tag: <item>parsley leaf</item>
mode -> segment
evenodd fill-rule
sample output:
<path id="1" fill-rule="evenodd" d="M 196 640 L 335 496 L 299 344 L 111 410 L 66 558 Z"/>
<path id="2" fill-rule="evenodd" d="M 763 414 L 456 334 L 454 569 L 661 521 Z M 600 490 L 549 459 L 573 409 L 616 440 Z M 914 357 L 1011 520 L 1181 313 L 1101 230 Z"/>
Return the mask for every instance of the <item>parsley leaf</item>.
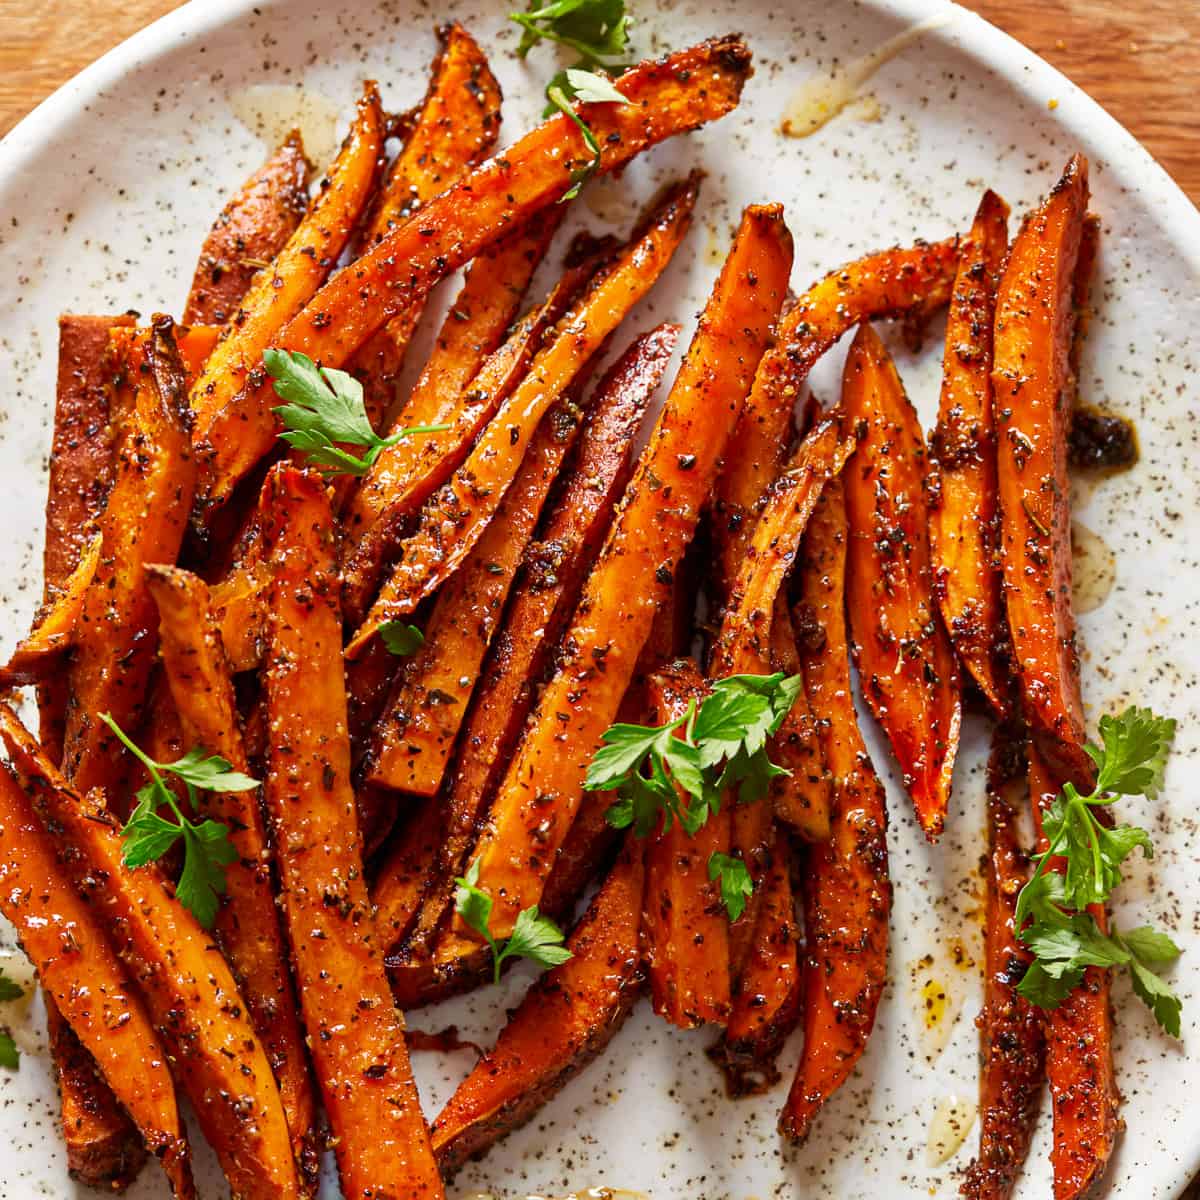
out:
<path id="1" fill-rule="evenodd" d="M 19 1066 L 20 1055 L 11 1033 L 6 1029 L 0 1029 L 0 1066 L 12 1070 L 17 1070 Z"/>
<path id="2" fill-rule="evenodd" d="M 690 836 L 706 823 L 710 813 L 719 811 L 722 792 L 737 787 L 739 803 L 754 802 L 766 794 L 771 778 L 789 773 L 770 761 L 766 748 L 768 738 L 776 732 L 796 698 L 801 680 L 778 673 L 767 676 L 732 676 L 715 682 L 710 693 L 698 707 L 693 702 L 682 719 L 657 727 L 622 724 L 612 725 L 602 736 L 602 744 L 588 767 L 585 789 L 617 792 L 617 798 L 606 814 L 610 824 L 618 828 L 633 826 L 636 836 L 646 836 L 661 822 L 665 830 L 677 819 Z"/>
<path id="3" fill-rule="evenodd" d="M 225 824 L 210 819 L 195 823 L 184 814 L 173 790 L 164 782 L 163 773 L 173 774 L 183 781 L 192 812 L 197 811 L 196 789 L 226 792 L 248 791 L 259 786 L 259 782 L 233 769 L 228 760 L 195 747 L 173 763 L 157 763 L 135 745 L 109 714 L 101 714 L 101 718 L 150 773 L 150 782 L 136 793 L 137 804 L 122 830 L 124 864 L 133 870 L 160 859 L 181 839 L 184 847 L 183 867 L 175 890 L 176 899 L 207 929 L 213 925 L 219 906 L 219 898 L 226 890 L 225 867 L 238 858 Z M 174 820 L 161 815 L 164 808 Z"/>
<path id="4" fill-rule="evenodd" d="M 1034 959 L 1018 989 L 1031 1002 L 1046 1008 L 1056 1008 L 1081 981 L 1086 967 L 1128 968 L 1135 993 L 1147 1004 L 1164 1030 L 1176 1038 L 1180 1035 L 1181 1001 L 1152 968 L 1173 962 L 1181 953 L 1170 937 L 1143 925 L 1125 934 L 1114 928 L 1105 934 L 1087 908 L 1106 904 L 1123 877 L 1121 865 L 1139 847 L 1148 858 L 1154 851 L 1148 831 L 1131 825 L 1108 826 L 1095 812 L 1108 806 L 1120 795 L 1157 795 L 1177 723 L 1133 706 L 1118 716 L 1105 716 L 1100 720 L 1101 746 L 1088 745 L 1086 750 L 1097 766 L 1097 783 L 1091 794 L 1084 796 L 1069 782 L 1044 813 L 1042 825 L 1048 848 L 1035 857 L 1036 871 L 1017 897 L 1016 922 L 1021 940 L 1033 951 Z"/>
<path id="5" fill-rule="evenodd" d="M 753 894 L 754 886 L 750 873 L 744 861 L 721 852 L 714 852 L 710 857 L 708 863 L 708 875 L 710 880 L 719 881 L 722 902 L 731 922 L 735 921 L 743 914 L 748 898 Z"/>
<path id="6" fill-rule="evenodd" d="M 8 1002 L 21 998 L 24 994 L 23 988 L 13 980 L 9 978 L 2 968 L 0 968 L 0 1002 Z"/>
<path id="7" fill-rule="evenodd" d="M 607 78 L 585 70 L 570 68 L 555 77 L 548 86 L 546 93 L 551 109 L 558 109 L 579 128 L 592 159 L 582 167 L 571 167 L 570 172 L 571 186 L 560 200 L 565 202 L 575 198 L 584 184 L 599 168 L 601 161 L 601 148 L 592 130 L 579 115 L 571 103 L 572 98 L 587 102 L 609 102 L 625 104 L 630 102 L 612 84 Z"/>
<path id="8" fill-rule="evenodd" d="M 605 60 L 622 55 L 628 48 L 628 32 L 631 21 L 625 10 L 625 0 L 553 0 L 553 2 L 522 12 L 511 13 L 509 18 L 522 28 L 522 37 L 516 52 L 522 58 L 542 39 L 553 41 L 573 49 L 590 65 L 602 65 Z"/>
<path id="9" fill-rule="evenodd" d="M 396 621 L 387 621 L 381 624 L 378 631 L 388 652 L 395 656 L 408 656 L 417 652 L 424 644 L 425 639 L 421 630 L 414 625 Z"/>
<path id="10" fill-rule="evenodd" d="M 478 858 L 469 867 L 464 877 L 456 878 L 455 911 L 467 925 L 485 939 L 493 954 L 493 981 L 499 983 L 503 960 L 510 957 L 525 957 L 546 968 L 560 964 L 573 957 L 564 945 L 564 932 L 551 920 L 541 915 L 536 904 L 518 913 L 512 934 L 508 939 L 498 942 L 489 929 L 493 905 L 491 897 L 477 886 L 480 867 Z"/>
<path id="11" fill-rule="evenodd" d="M 362 384 L 347 372 L 317 366 L 311 358 L 303 353 L 271 348 L 263 352 L 263 363 L 274 384 L 276 395 L 286 403 L 273 408 L 285 427 L 279 438 L 304 454 L 326 474 L 364 475 L 383 449 L 413 434 L 441 432 L 447 425 L 414 426 L 381 438 L 373 429 L 366 412 Z M 342 448 L 338 443 L 364 447 L 366 452 L 360 457 Z"/>

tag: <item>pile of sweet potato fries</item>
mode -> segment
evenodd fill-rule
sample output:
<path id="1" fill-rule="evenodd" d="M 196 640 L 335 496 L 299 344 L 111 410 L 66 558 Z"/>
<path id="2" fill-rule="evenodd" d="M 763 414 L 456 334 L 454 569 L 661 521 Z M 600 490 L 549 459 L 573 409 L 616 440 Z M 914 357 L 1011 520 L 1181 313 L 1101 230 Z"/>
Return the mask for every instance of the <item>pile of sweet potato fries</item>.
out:
<path id="1" fill-rule="evenodd" d="M 44 988 L 70 1168 L 84 1182 L 120 1189 L 153 1154 L 178 1198 L 195 1194 L 176 1092 L 188 1098 L 236 1196 L 262 1200 L 313 1195 L 319 1150 L 332 1144 L 347 1198 L 440 1198 L 444 1177 L 533 1114 L 610 1040 L 642 990 L 672 1025 L 717 1027 L 712 1056 L 736 1095 L 774 1085 L 782 1042 L 801 1023 L 804 1049 L 779 1121 L 785 1138 L 801 1140 L 864 1052 L 886 978 L 890 900 L 884 792 L 866 753 L 852 699 L 851 662 L 931 841 L 943 831 L 965 684 L 997 717 L 990 823 L 981 1149 L 963 1187 L 976 1200 L 1008 1196 L 1026 1151 L 1043 1076 L 1053 1094 L 1055 1195 L 1079 1197 L 1104 1170 L 1117 1128 L 1106 973 L 1099 970 L 1049 1016 L 1015 993 L 1028 950 L 1014 936 L 1013 905 L 1026 868 L 1001 783 L 1028 762 L 1036 798 L 1088 780 L 1071 603 L 1066 438 L 1073 402 L 1074 344 L 1096 238 L 1079 157 L 1009 244 L 1005 202 L 987 192 L 969 233 L 861 257 L 791 296 L 792 245 L 780 203 L 749 206 L 647 441 L 638 436 L 681 331 L 667 324 L 628 338 L 618 328 L 684 244 L 703 183 L 696 175 L 667 186 L 625 242 L 576 236 L 550 293 L 519 314 L 568 207 L 560 202 L 588 151 L 577 124 L 558 114 L 497 155 L 501 92 L 476 41 L 456 25 L 443 30 L 424 104 L 393 121 L 368 83 L 343 146 L 311 201 L 305 152 L 294 135 L 237 193 L 211 227 L 181 319 L 64 315 L 47 510 L 44 610 L 4 671 L 6 686 L 37 685 L 38 737 L 0 701 L 0 900 Z M 584 787 L 590 760 L 613 723 L 678 723 L 719 679 L 776 673 L 804 680 L 770 747 L 780 773 L 759 802 L 721 805 L 694 834 L 677 821 L 641 837 L 606 820 L 612 794 Z M 600 884 L 564 942 L 569 956 L 540 977 L 441 1113 L 426 1123 L 409 1066 L 402 1012 L 492 981 L 495 949 L 456 907 L 467 871 L 490 902 L 490 939 L 507 940 L 530 909 L 570 924 L 588 888 Z M 625 103 L 582 104 L 604 171 L 735 108 L 752 65 L 743 41 L 727 36 L 633 67 L 616 81 Z M 360 383 L 370 429 L 355 443 L 281 436 L 279 350 Z M 949 304 L 941 414 L 928 444 L 872 320 L 903 319 L 912 332 Z M 468 270 L 415 386 L 397 395 L 404 357 L 432 286 L 462 266 Z M 809 369 L 854 330 L 839 403 L 825 412 L 806 397 Z M 732 921 L 711 868 L 714 854 L 740 861 L 749 876 L 744 910 Z M 182 824 L 167 822 L 144 797 L 175 790 Z M 622 351 L 593 386 L 591 370 L 612 346 Z M 151 848 L 130 859 L 131 825 Z"/>

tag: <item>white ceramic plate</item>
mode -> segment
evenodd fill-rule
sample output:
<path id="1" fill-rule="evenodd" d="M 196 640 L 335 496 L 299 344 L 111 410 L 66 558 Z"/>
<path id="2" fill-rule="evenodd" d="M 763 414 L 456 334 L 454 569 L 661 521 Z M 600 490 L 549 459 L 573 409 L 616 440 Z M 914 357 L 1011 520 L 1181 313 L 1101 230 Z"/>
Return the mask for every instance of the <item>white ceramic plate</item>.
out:
<path id="1" fill-rule="evenodd" d="M 1019 211 L 1050 186 L 1070 151 L 1086 152 L 1105 233 L 1082 394 L 1137 421 L 1143 458 L 1133 472 L 1077 490 L 1078 519 L 1115 553 L 1115 587 L 1081 622 L 1090 717 L 1134 699 L 1177 715 L 1183 722 L 1164 798 L 1122 807 L 1153 830 L 1161 852 L 1121 890 L 1119 920 L 1161 922 L 1187 949 L 1174 981 L 1185 997 L 1184 1046 L 1166 1041 L 1120 982 L 1117 1060 L 1127 1123 L 1105 1194 L 1135 1200 L 1173 1197 L 1200 1164 L 1188 1047 L 1200 1010 L 1200 891 L 1192 766 L 1200 727 L 1199 642 L 1191 635 L 1200 583 L 1194 540 L 1200 532 L 1198 425 L 1189 387 L 1200 357 L 1200 216 L 1142 149 L 1086 96 L 1018 45 L 966 11 L 917 1 L 744 0 L 725 15 L 700 0 L 642 1 L 638 49 L 655 51 L 740 26 L 755 51 L 758 70 L 737 113 L 699 135 L 658 148 L 617 183 L 594 184 L 580 207 L 591 226 L 621 229 L 662 178 L 697 163 L 709 171 L 696 230 L 630 330 L 670 316 L 689 321 L 701 305 L 742 204 L 779 199 L 797 239 L 796 286 L 868 248 L 964 229 L 985 184 L 1000 190 Z M 360 78 L 378 77 L 391 108 L 409 106 L 423 91 L 435 19 L 461 18 L 487 46 L 506 90 L 506 138 L 533 122 L 554 57 L 547 47 L 518 64 L 500 0 L 468 0 L 430 7 L 421 0 L 367 0 L 339 6 L 317 0 L 205 0 L 182 9 L 115 50 L 47 101 L 0 144 L 0 323 L 7 385 L 0 407 L 0 510 L 5 520 L 0 591 L 7 645 L 26 624 L 40 592 L 41 510 L 55 367 L 55 321 L 59 311 L 179 310 L 202 236 L 226 193 L 261 159 L 267 146 L 238 117 L 249 85 L 304 83 L 316 110 L 348 114 Z M 923 845 L 878 739 L 874 759 L 889 776 L 894 909 L 890 984 L 863 1067 L 827 1108 L 808 1145 L 785 1151 L 773 1130 L 782 1093 L 729 1103 L 703 1053 L 710 1033 L 677 1034 L 640 1007 L 606 1054 L 531 1123 L 461 1174 L 450 1192 L 555 1193 L 600 1184 L 645 1191 L 659 1200 L 763 1200 L 777 1196 L 950 1197 L 975 1145 L 975 1129 L 950 1163 L 927 1163 L 928 1127 L 941 1100 L 975 1096 L 979 874 L 982 834 L 982 722 L 969 721 L 948 835 L 935 851 Z M 0 1196 L 71 1195 L 56 1129 L 56 1101 L 34 1009 L 1 1013 L 29 1050 L 18 1074 L 0 1077 Z M 871 51 L 932 14 L 941 19 L 879 70 L 863 90 L 874 96 L 803 141 L 777 132 L 787 101 L 806 78 Z M 486 1043 L 530 976 L 516 971 L 502 987 L 413 1018 L 426 1030 L 456 1021 L 466 1037 Z M 427 1111 L 434 1113 L 470 1065 L 469 1054 L 415 1055 Z M 899 350 L 901 370 L 927 421 L 936 398 L 938 347 L 915 357 Z M 1049 1196 L 1047 1111 L 1019 1194 Z M 949 997 L 940 1026 L 927 1029 L 919 992 L 930 979 Z M 130 1193 L 138 1199 L 166 1194 L 151 1168 Z M 818 395 L 831 395 L 837 355 L 813 377 Z M 210 1157 L 201 1155 L 205 1195 L 223 1194 Z M 782 1057 L 786 1077 L 798 1055 L 794 1040 Z"/>

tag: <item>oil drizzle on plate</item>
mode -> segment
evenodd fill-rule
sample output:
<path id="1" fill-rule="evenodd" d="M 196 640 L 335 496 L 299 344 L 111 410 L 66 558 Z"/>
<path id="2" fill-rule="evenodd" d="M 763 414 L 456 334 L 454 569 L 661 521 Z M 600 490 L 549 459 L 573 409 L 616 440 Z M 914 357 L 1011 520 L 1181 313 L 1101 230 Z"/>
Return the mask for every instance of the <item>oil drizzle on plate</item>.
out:
<path id="1" fill-rule="evenodd" d="M 950 1095 L 939 1100 L 929 1126 L 926 1148 L 927 1163 L 931 1166 L 940 1166 L 953 1157 L 961 1146 L 970 1130 L 976 1117 L 977 1105 L 972 1099 L 955 1095 Z"/>
<path id="2" fill-rule="evenodd" d="M 860 120 L 877 121 L 883 116 L 881 107 L 873 95 L 860 92 L 878 70 L 926 33 L 946 25 L 952 17 L 947 13 L 920 22 L 883 43 L 874 51 L 811 77 L 799 86 L 786 107 L 780 125 L 780 131 L 788 137 L 803 138 L 815 133 L 840 114 L 852 106 Z"/>
<path id="3" fill-rule="evenodd" d="M 1091 612 L 1101 607 L 1107 600 L 1115 584 L 1117 566 L 1116 554 L 1102 537 L 1075 520 L 1071 531 L 1073 566 L 1072 578 L 1074 609 L 1079 614 Z"/>
<path id="4" fill-rule="evenodd" d="M 321 93 L 299 86 L 257 84 L 233 92 L 228 100 L 236 117 L 250 130 L 265 141 L 272 150 L 284 140 L 293 129 L 299 129 L 307 156 L 317 169 L 323 169 L 332 158 L 337 145 L 336 128 L 339 110 L 337 105 Z"/>

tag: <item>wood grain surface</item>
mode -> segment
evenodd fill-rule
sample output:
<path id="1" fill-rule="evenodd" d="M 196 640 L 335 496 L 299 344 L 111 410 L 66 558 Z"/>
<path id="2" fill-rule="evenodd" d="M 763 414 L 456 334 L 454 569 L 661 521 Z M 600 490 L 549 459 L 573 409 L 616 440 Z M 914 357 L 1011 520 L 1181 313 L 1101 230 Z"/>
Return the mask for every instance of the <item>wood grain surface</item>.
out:
<path id="1" fill-rule="evenodd" d="M 966 3 L 1064 72 L 1126 126 L 1174 176 L 1195 204 L 1200 202 L 1200 108 L 1195 101 L 1196 80 L 1200 75 L 1200 0 L 975 0 Z M 6 132 L 28 111 L 93 60 L 153 20 L 180 6 L 173 0 L 0 0 L 0 135 Z M 1200 1185 L 1193 1185 L 1188 1200 L 1200 1200 Z"/>
<path id="2" fill-rule="evenodd" d="M 1128 127 L 1174 176 L 1194 202 L 1200 203 L 1200 107 L 1194 102 L 1195 81 L 1200 72 L 1200 0 L 977 0 L 966 3 L 1063 71 Z M 174 0 L 0 0 L 0 135 L 7 131 L 32 107 L 94 59 L 154 19 L 179 6 Z"/>

